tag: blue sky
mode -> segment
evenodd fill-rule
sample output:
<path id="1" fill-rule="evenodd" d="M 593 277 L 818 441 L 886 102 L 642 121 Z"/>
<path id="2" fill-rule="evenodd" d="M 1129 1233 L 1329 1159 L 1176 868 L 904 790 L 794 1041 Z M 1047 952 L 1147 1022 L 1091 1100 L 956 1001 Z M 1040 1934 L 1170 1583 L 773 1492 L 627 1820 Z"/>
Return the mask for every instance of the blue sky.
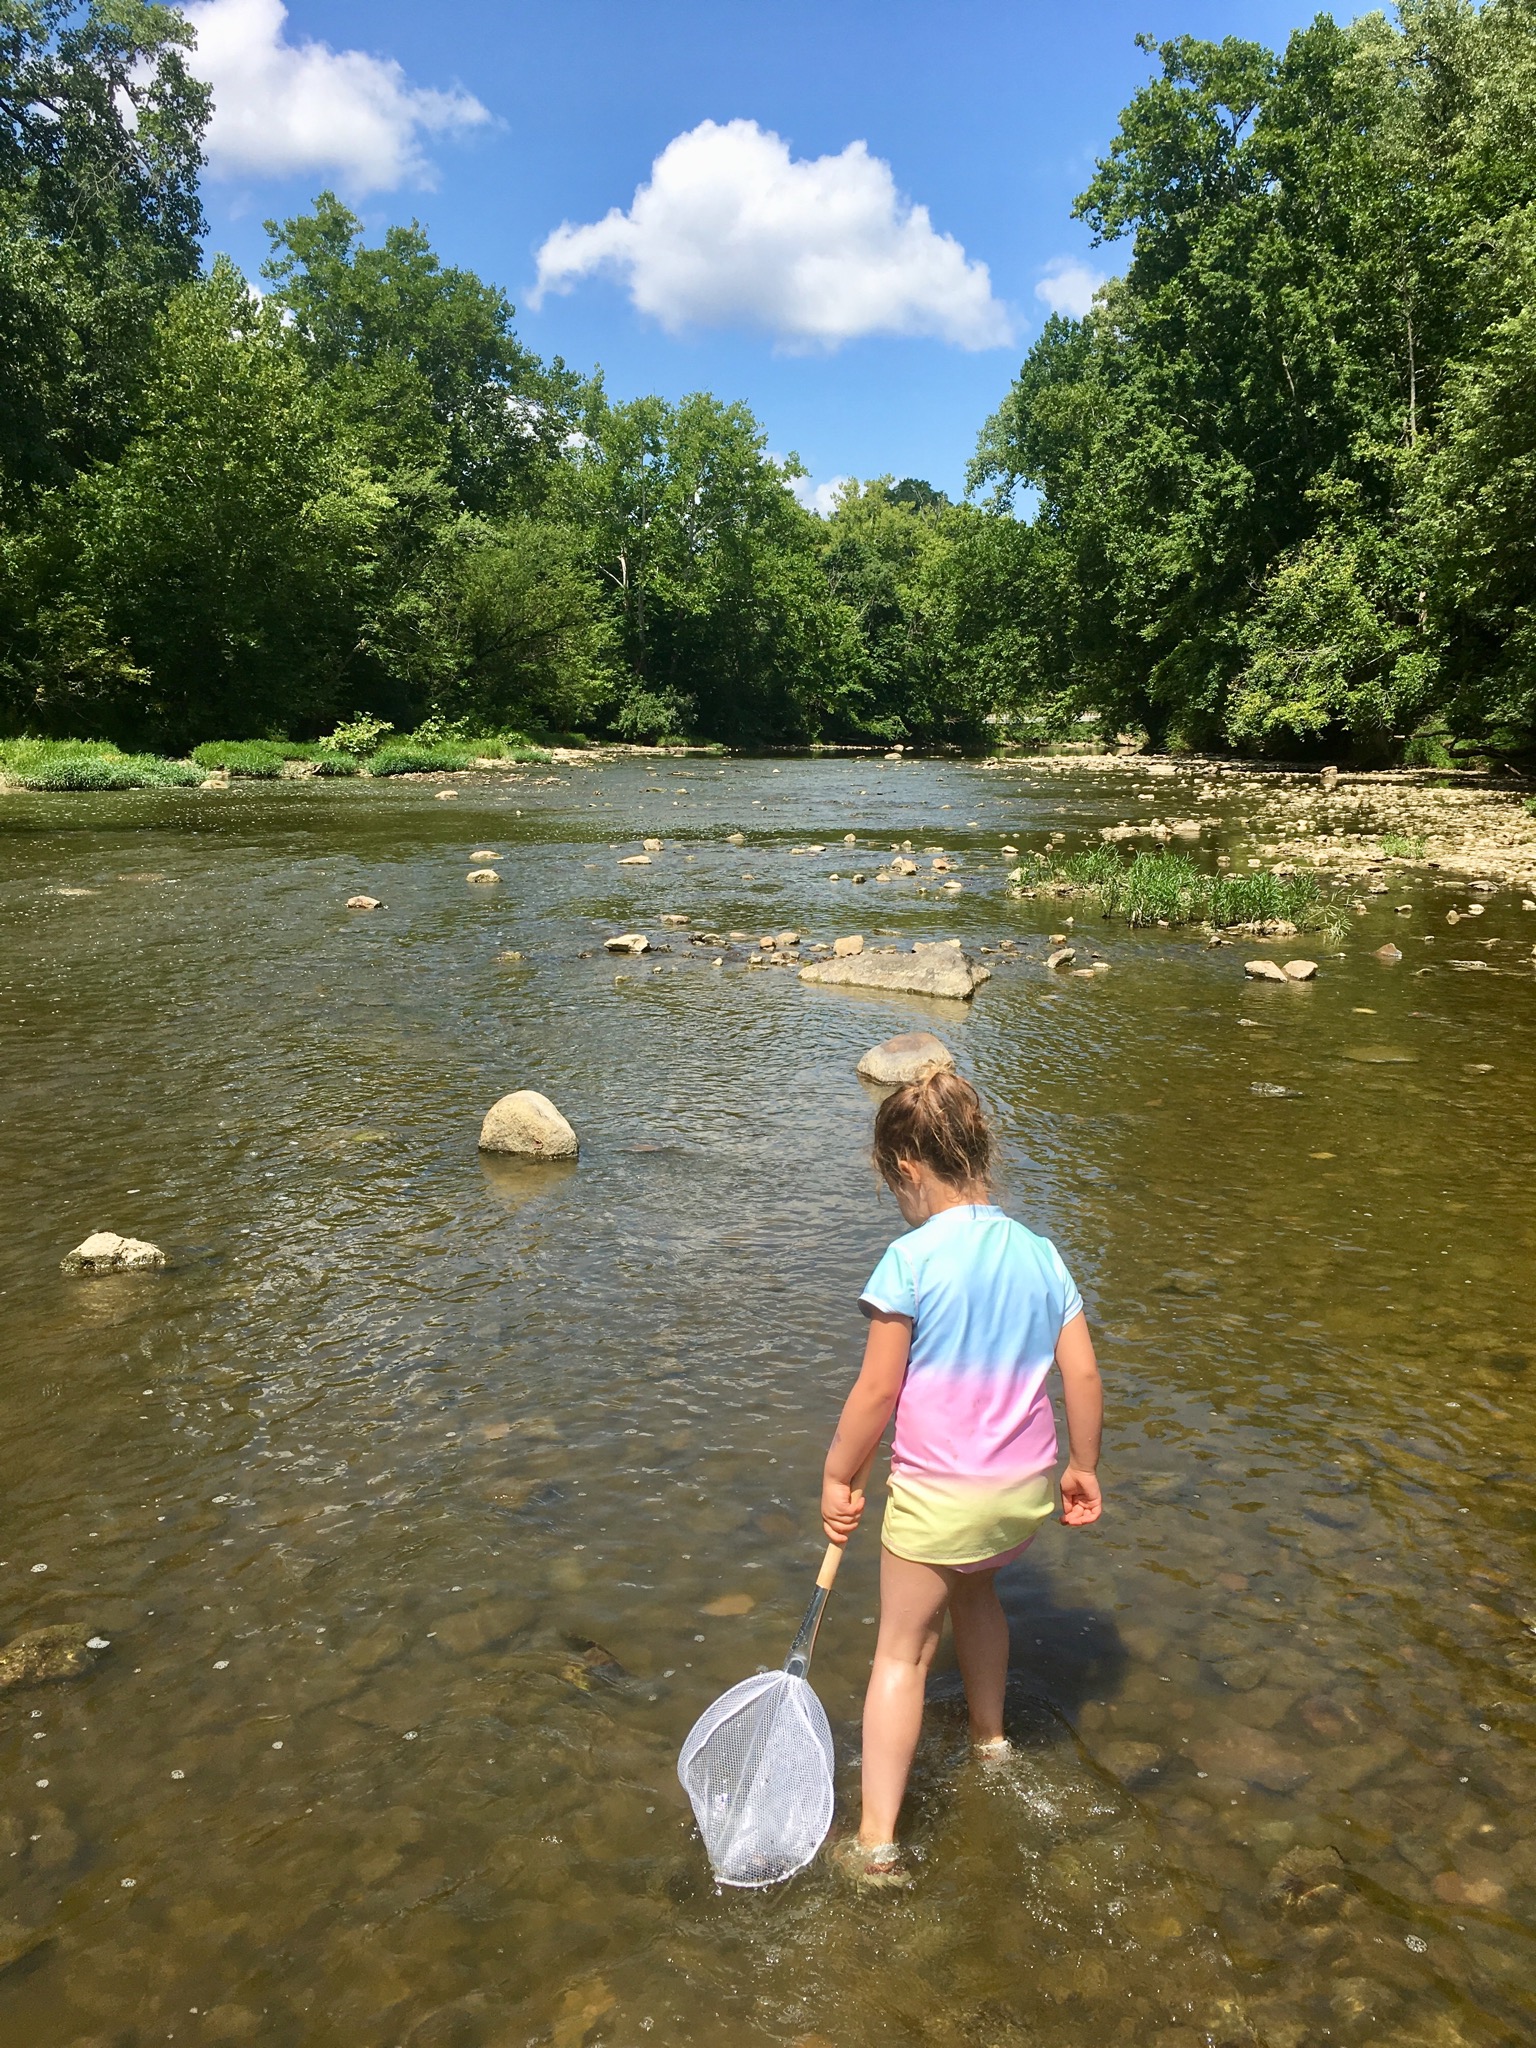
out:
<path id="1" fill-rule="evenodd" d="M 207 0 L 190 8 L 217 100 L 205 194 L 211 249 L 227 251 L 253 275 L 266 250 L 262 219 L 302 209 L 326 183 L 341 191 L 375 234 L 395 219 L 420 218 L 444 259 L 471 267 L 510 291 L 524 340 L 583 369 L 600 363 L 615 396 L 707 390 L 751 405 L 777 453 L 797 450 L 818 486 L 844 475 L 920 475 L 957 494 L 974 440 L 1054 301 L 1071 309 L 1118 252 L 1094 249 L 1070 209 L 1148 65 L 1135 33 L 1250 36 L 1276 46 L 1316 10 L 1267 0 L 1091 0 L 1074 8 L 1034 0 L 884 1 L 692 0 L 567 0 L 558 8 L 477 1 Z"/>

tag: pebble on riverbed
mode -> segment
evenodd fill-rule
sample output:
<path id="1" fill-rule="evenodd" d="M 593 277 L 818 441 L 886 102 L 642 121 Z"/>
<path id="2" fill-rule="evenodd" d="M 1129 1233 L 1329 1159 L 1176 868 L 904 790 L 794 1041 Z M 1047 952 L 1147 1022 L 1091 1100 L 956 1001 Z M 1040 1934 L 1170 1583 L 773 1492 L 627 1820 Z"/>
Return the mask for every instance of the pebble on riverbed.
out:
<path id="1" fill-rule="evenodd" d="M 575 1159 L 580 1149 L 573 1127 L 549 1099 L 535 1090 L 518 1090 L 503 1096 L 493 1105 L 484 1118 L 478 1142 L 480 1151 L 545 1160 Z"/>
<path id="2" fill-rule="evenodd" d="M 934 1034 L 920 1031 L 899 1034 L 867 1051 L 858 1063 L 856 1071 L 861 1078 L 876 1085 L 891 1088 L 920 1080 L 938 1071 L 954 1072 L 956 1063 L 948 1047 Z"/>
<path id="3" fill-rule="evenodd" d="M 73 1274 L 156 1269 L 166 1266 L 166 1255 L 159 1247 L 146 1241 L 121 1236 L 111 1232 L 95 1232 L 67 1254 L 61 1263 L 62 1271 Z"/>

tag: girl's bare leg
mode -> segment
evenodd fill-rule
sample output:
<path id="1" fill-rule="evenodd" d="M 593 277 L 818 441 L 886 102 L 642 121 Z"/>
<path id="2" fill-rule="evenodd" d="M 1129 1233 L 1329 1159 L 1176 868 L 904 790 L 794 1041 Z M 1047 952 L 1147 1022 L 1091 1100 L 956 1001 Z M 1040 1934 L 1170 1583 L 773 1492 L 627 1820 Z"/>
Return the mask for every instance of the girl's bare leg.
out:
<path id="1" fill-rule="evenodd" d="M 926 1679 L 941 1635 L 945 1606 L 958 1575 L 940 1568 L 902 1559 L 882 1549 L 880 1627 L 863 1716 L 862 1811 L 859 1841 L 871 1847 L 892 1842 L 921 1726 Z"/>
<path id="2" fill-rule="evenodd" d="M 971 1740 L 975 1743 L 995 1742 L 1002 1737 L 1004 1700 L 1009 1653 L 1009 1628 L 996 1592 L 996 1571 L 952 1574 L 949 1607 L 956 1652 L 965 1687 L 969 1712 Z"/>

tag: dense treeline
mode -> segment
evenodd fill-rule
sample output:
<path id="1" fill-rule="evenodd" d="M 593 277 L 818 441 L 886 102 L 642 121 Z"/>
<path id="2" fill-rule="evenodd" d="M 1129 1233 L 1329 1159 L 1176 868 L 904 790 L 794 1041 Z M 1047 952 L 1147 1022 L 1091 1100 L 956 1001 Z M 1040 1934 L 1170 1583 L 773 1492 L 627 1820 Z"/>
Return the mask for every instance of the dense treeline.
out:
<path id="1" fill-rule="evenodd" d="M 1163 740 L 1294 751 L 1299 743 L 1346 741 L 1362 754 L 1442 761 L 1448 741 L 1506 751 L 1531 747 L 1536 717 L 1536 15 L 1531 0 L 1402 0 L 1398 26 L 1375 14 L 1344 28 L 1321 16 L 1276 58 L 1253 43 L 1176 41 L 1158 49 L 1163 75 L 1136 96 L 1077 211 L 1106 243 L 1132 237 L 1129 267 L 1083 322 L 1052 320 L 981 441 L 972 482 L 1039 493 L 1027 559 L 1035 690 L 1055 709 L 1088 708 Z"/>
<path id="2" fill-rule="evenodd" d="M 1052 319 L 981 439 L 963 506 L 913 480 L 849 486 L 825 520 L 803 509 L 750 412 L 707 396 L 614 402 L 601 382 L 527 351 L 500 290 L 439 260 L 415 224 L 367 247 L 357 221 L 331 193 L 272 234 L 259 292 L 224 259 L 204 263 L 198 182 L 209 95 L 186 68 L 192 32 L 176 11 L 141 0 L 0 0 L 0 732 L 102 736 L 135 748 L 281 733 L 302 741 L 355 714 L 470 731 L 693 733 L 739 742 L 868 737 L 973 743 L 1002 728 L 1048 737 L 1085 718 L 1152 741 L 1292 752 L 1308 743 L 1441 760 L 1448 745 L 1517 750 L 1536 730 L 1536 134 L 1536 0 L 1420 0 L 1344 29 L 1321 17 L 1277 57 L 1248 42 L 1166 44 L 1078 209 L 1102 240 L 1130 240 L 1130 264 L 1083 321 Z"/>

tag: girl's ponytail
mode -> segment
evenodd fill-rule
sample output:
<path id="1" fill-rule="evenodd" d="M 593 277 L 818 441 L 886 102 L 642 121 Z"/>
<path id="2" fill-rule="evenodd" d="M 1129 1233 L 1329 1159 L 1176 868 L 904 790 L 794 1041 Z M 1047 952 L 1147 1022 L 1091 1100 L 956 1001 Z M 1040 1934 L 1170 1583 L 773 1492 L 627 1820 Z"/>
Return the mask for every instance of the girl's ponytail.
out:
<path id="1" fill-rule="evenodd" d="M 942 1180 L 957 1185 L 989 1182 L 994 1150 L 992 1135 L 978 1093 L 969 1082 L 950 1071 L 939 1071 L 895 1089 L 880 1106 L 875 1118 L 873 1152 L 875 1166 L 889 1185 L 898 1182 L 901 1159 L 925 1164 Z"/>

